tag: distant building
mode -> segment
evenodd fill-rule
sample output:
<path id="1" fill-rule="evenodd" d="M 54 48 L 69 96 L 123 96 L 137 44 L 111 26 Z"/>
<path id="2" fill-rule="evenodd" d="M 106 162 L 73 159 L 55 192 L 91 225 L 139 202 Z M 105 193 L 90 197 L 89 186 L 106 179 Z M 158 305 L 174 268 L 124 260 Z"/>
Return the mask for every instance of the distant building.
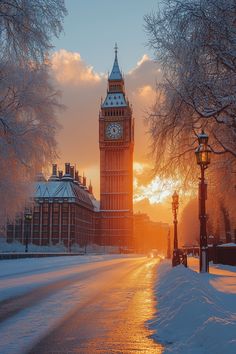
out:
<path id="1" fill-rule="evenodd" d="M 134 242 L 135 248 L 138 252 L 142 253 L 142 252 L 146 253 L 152 249 L 156 249 L 162 254 L 166 255 L 167 251 L 168 243 L 168 239 L 169 225 L 165 223 L 151 221 L 148 215 L 144 213 L 138 213 L 134 214 Z"/>
<path id="2" fill-rule="evenodd" d="M 86 178 L 79 176 L 77 171 L 69 163 L 65 163 L 65 174 L 61 171 L 57 172 L 57 165 L 54 163 L 52 174 L 48 181 L 40 174 L 35 185 L 35 191 L 32 203 L 30 207 L 32 214 L 32 218 L 28 231 L 29 242 L 38 245 L 48 245 L 63 244 L 70 249 L 71 245 L 75 243 L 84 246 L 89 243 L 98 243 L 96 231 L 99 222 L 98 220 L 99 204 L 93 195 L 91 183 L 88 188 L 86 185 Z M 16 219 L 14 224 L 9 224 L 7 228 L 7 239 L 9 243 L 15 240 L 25 243 L 25 233 L 26 223 L 24 219 L 24 215 L 19 215 Z"/>

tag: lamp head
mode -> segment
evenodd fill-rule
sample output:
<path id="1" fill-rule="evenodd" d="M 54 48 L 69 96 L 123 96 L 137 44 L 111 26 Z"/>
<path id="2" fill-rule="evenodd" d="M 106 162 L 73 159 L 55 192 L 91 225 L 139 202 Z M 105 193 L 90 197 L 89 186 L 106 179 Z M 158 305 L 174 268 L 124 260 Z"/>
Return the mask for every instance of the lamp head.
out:
<path id="1" fill-rule="evenodd" d="M 31 221 L 32 219 L 32 215 L 31 211 L 26 211 L 24 215 L 25 221 Z"/>
<path id="2" fill-rule="evenodd" d="M 203 144 L 207 145 L 208 143 L 208 138 L 209 138 L 208 136 L 204 131 L 203 129 L 202 131 L 199 135 L 198 133 L 198 140 L 199 144 Z"/>
<path id="3" fill-rule="evenodd" d="M 208 135 L 202 129 L 202 132 L 198 135 L 198 139 L 199 145 L 195 151 L 196 161 L 197 159 L 197 164 L 203 167 L 207 167 L 208 164 L 210 164 L 211 152 L 211 150 L 208 144 Z"/>
<path id="4" fill-rule="evenodd" d="M 195 151 L 195 154 L 197 162 L 198 165 L 205 166 L 205 167 L 210 164 L 211 156 L 211 151 L 209 147 L 209 146 L 201 144 L 200 144 Z"/>
<path id="5" fill-rule="evenodd" d="M 179 198 L 179 197 L 176 191 L 175 191 L 172 196 L 172 199 L 174 204 L 178 204 Z"/>

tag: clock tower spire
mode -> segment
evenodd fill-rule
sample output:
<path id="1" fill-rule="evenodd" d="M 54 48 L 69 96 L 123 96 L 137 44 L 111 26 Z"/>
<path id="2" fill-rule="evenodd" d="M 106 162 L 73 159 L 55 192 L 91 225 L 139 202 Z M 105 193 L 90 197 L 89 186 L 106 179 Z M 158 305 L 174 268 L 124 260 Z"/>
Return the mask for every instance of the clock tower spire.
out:
<path id="1" fill-rule="evenodd" d="M 132 110 L 126 97 L 125 92 L 124 79 L 119 67 L 117 54 L 118 48 L 116 43 L 115 48 L 115 57 L 113 67 L 108 79 L 108 89 L 106 98 L 101 104 L 99 119 L 99 136 L 100 158 L 100 198 L 101 220 L 101 242 L 106 245 L 125 246 L 131 247 L 133 243 L 133 158 L 134 136 L 134 121 L 132 115 Z"/>

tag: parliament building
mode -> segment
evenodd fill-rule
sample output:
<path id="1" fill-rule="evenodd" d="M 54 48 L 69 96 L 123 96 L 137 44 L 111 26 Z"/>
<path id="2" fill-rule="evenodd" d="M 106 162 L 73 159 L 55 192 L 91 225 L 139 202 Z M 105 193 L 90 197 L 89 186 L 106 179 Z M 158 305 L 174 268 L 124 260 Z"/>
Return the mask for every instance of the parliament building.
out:
<path id="1" fill-rule="evenodd" d="M 134 120 L 132 116 L 132 110 L 125 94 L 124 79 L 119 68 L 117 56 L 117 46 L 115 49 L 115 58 L 112 70 L 108 79 L 108 88 L 105 100 L 102 102 L 99 117 L 99 135 L 100 157 L 100 204 L 101 232 L 105 243 L 110 245 L 123 246 L 131 246 L 133 241 L 133 159 L 134 137 Z"/>
<path id="2" fill-rule="evenodd" d="M 70 163 L 65 163 L 65 171 L 57 171 L 57 164 L 53 165 L 51 177 L 47 180 L 42 174 L 37 177 L 34 194 L 31 204 L 26 211 L 17 217 L 14 223 L 9 223 L 7 227 L 7 237 L 8 243 L 17 240 L 25 244 L 26 232 L 29 243 L 40 245 L 51 245 L 62 243 L 69 249 L 74 244 L 84 245 L 93 244 L 115 246 L 125 248 L 134 248 L 133 225 L 134 221 L 133 214 L 133 159 L 134 137 L 134 121 L 131 107 L 125 93 L 124 79 L 118 64 L 116 45 L 114 64 L 108 79 L 108 88 L 105 100 L 101 104 L 99 115 L 100 178 L 100 202 L 94 198 L 91 184 L 87 186 L 85 177 L 80 175 Z M 25 216 L 31 214 L 30 219 Z"/>

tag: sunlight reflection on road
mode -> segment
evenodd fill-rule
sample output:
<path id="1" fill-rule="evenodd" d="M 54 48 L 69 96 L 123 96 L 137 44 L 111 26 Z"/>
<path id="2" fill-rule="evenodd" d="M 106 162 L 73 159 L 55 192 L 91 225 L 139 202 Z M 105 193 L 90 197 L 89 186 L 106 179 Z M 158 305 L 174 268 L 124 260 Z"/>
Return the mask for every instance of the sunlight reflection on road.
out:
<path id="1" fill-rule="evenodd" d="M 88 302 L 76 308 L 66 320 L 50 334 L 36 345 L 30 352 L 31 354 L 56 353 L 60 354 L 69 352 L 90 354 L 95 353 L 105 354 L 110 353 L 150 353 L 161 354 L 163 350 L 162 346 L 154 342 L 150 337 L 152 333 L 144 324 L 152 318 L 155 310 L 152 286 L 157 263 L 159 263 L 159 259 L 137 258 L 130 262 L 129 268 L 125 267 L 120 267 L 101 275 L 99 282 L 96 282 L 97 290 L 95 294 L 88 287 L 86 293 L 92 295 Z"/>

